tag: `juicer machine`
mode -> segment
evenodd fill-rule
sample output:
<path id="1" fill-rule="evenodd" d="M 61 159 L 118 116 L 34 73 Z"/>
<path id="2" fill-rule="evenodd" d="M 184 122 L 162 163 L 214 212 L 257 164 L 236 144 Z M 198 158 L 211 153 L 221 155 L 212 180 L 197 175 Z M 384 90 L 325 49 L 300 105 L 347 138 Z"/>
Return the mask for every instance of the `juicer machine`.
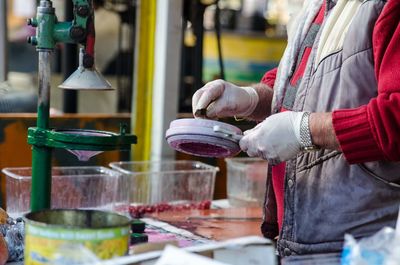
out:
<path id="1" fill-rule="evenodd" d="M 28 143 L 32 145 L 32 175 L 31 212 L 43 209 L 49 209 L 51 205 L 51 160 L 53 148 L 61 148 L 69 150 L 81 160 L 87 160 L 92 156 L 103 151 L 118 150 L 130 150 L 131 144 L 136 143 L 136 136 L 126 133 L 126 126 L 122 125 L 119 133 L 91 130 L 72 129 L 64 130 L 49 128 L 49 120 L 51 68 L 50 63 L 52 54 L 57 43 L 73 43 L 82 45 L 79 55 L 79 68 L 59 87 L 65 89 L 92 90 L 109 90 L 113 88 L 96 69 L 94 61 L 94 52 L 95 36 L 93 4 L 91 0 L 73 0 L 74 20 L 65 22 L 59 22 L 55 14 L 55 10 L 51 0 L 41 0 L 37 8 L 37 16 L 28 20 L 28 24 L 36 28 L 36 35 L 28 38 L 28 42 L 37 47 L 38 56 L 38 73 L 39 89 L 37 113 L 37 127 L 28 128 Z"/>

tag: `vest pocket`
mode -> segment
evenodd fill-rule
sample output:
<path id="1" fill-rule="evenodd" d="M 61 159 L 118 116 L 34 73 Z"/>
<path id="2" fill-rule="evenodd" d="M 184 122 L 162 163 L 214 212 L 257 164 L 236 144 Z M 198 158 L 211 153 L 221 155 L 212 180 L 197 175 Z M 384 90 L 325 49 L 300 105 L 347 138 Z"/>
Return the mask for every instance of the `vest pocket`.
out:
<path id="1" fill-rule="evenodd" d="M 341 154 L 341 152 L 340 151 L 332 150 L 319 150 L 321 151 L 317 151 L 308 153 L 304 153 L 298 157 L 298 165 L 302 165 L 296 170 L 299 172 L 310 169 L 311 168 L 320 164 L 321 164 L 326 161 Z"/>
<path id="2" fill-rule="evenodd" d="M 379 181 L 384 183 L 389 186 L 393 188 L 400 189 L 400 162 L 394 162 L 380 161 L 378 162 L 372 162 L 361 164 L 357 164 L 361 169 L 370 176 Z"/>

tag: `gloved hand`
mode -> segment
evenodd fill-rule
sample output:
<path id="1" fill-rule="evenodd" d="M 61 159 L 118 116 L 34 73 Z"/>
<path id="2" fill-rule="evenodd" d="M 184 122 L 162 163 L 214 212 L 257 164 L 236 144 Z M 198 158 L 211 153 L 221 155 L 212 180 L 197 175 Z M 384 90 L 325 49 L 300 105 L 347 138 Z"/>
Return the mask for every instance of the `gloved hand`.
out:
<path id="1" fill-rule="evenodd" d="M 252 129 L 244 132 L 244 136 L 239 143 L 242 150 L 252 157 L 256 156 L 268 160 L 273 165 L 293 158 L 301 151 L 300 132 L 300 126 L 302 117 L 304 112 L 297 112 L 287 111 L 272 115 L 267 118 Z"/>
<path id="2" fill-rule="evenodd" d="M 215 119 L 214 118 L 238 116 L 243 117 L 249 116 L 255 109 L 258 103 L 259 99 L 258 95 L 254 88 L 248 87 L 239 87 L 223 80 L 216 80 L 208 83 L 194 94 L 192 98 L 192 107 L 194 116 L 196 117 L 196 110 L 203 109 L 207 109 L 206 114 L 207 118 Z"/>

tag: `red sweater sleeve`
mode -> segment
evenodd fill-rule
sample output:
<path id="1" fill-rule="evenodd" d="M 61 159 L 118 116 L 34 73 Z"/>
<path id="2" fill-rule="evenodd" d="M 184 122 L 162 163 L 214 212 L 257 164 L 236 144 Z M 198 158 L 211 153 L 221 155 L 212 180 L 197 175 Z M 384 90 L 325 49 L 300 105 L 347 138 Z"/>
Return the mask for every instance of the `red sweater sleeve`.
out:
<path id="1" fill-rule="evenodd" d="M 400 131 L 400 1 L 396 0 L 389 0 L 384 8 L 375 25 L 373 36 L 373 49 L 375 65 L 375 73 L 378 83 L 378 93 L 377 97 L 373 98 L 368 104 L 355 109 L 347 109 L 334 111 L 332 116 L 334 129 L 342 150 L 346 158 L 349 163 L 358 163 L 381 160 L 400 161 L 400 139 L 399 135 Z"/>
<path id="2" fill-rule="evenodd" d="M 261 83 L 263 83 L 267 85 L 272 88 L 274 87 L 275 79 L 276 79 L 277 71 L 278 68 L 274 68 L 269 71 L 265 73 L 261 80 Z"/>

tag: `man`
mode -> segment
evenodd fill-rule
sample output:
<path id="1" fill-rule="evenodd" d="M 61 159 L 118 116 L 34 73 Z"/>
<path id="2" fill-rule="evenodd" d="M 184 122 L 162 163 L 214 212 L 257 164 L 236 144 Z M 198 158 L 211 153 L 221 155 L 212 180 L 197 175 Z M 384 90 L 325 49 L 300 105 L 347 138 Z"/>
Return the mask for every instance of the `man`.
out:
<path id="1" fill-rule="evenodd" d="M 258 156 L 270 161 L 272 177 L 268 178 L 264 213 L 263 234 L 271 239 L 278 236 L 277 247 L 280 256 L 335 252 L 341 251 L 345 232 L 359 238 L 372 235 L 384 226 L 394 227 L 400 203 L 400 133 L 400 0 L 381 1 L 337 0 L 307 0 L 302 12 L 292 24 L 289 34 L 288 46 L 278 68 L 266 73 L 261 83 L 250 87 L 239 87 L 221 80 L 210 82 L 193 95 L 193 111 L 206 108 L 208 118 L 235 116 L 261 121 L 256 127 L 246 132 L 240 143 L 241 148 L 250 156 Z"/>

